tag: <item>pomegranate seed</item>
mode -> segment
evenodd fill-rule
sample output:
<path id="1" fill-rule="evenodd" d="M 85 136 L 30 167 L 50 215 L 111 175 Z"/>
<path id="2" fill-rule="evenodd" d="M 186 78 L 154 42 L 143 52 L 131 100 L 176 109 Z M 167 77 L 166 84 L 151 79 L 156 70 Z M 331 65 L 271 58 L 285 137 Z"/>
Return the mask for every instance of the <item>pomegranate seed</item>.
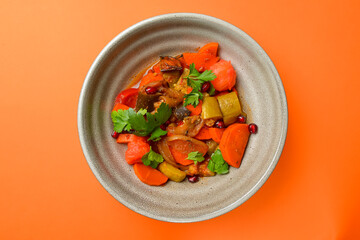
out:
<path id="1" fill-rule="evenodd" d="M 207 92 L 210 88 L 210 83 L 209 82 L 205 82 L 205 84 L 204 82 L 201 88 L 202 93 L 203 92 Z"/>
<path id="2" fill-rule="evenodd" d="M 219 120 L 215 122 L 215 127 L 219 128 L 222 129 L 220 128 L 225 128 L 225 125 L 223 121 L 221 120 Z"/>
<path id="3" fill-rule="evenodd" d="M 167 125 L 171 124 L 171 121 L 169 120 L 168 119 L 165 123 L 165 125 Z"/>
<path id="4" fill-rule="evenodd" d="M 115 131 L 114 130 L 112 134 L 111 135 L 111 136 L 116 139 L 117 137 L 118 139 L 118 137 L 120 133 L 119 133 Z"/>
<path id="5" fill-rule="evenodd" d="M 199 177 L 196 175 L 192 176 L 188 176 L 188 181 L 192 183 L 195 183 L 199 181 Z"/>
<path id="6" fill-rule="evenodd" d="M 248 128 L 250 133 L 255 134 L 257 133 L 258 129 L 257 125 L 253 123 L 252 123 L 250 124 L 249 124 Z"/>
<path id="7" fill-rule="evenodd" d="M 166 127 L 163 123 L 161 126 L 160 124 L 160 130 L 161 128 L 164 132 L 166 129 Z"/>
<path id="8" fill-rule="evenodd" d="M 155 87 L 147 87 L 145 90 L 146 93 L 149 94 L 153 94 L 157 93 L 158 89 Z"/>
<path id="9" fill-rule="evenodd" d="M 204 67 L 200 66 L 202 67 L 199 67 L 199 72 L 203 72 L 204 71 Z"/>
<path id="10" fill-rule="evenodd" d="M 237 119 L 238 122 L 241 123 L 246 123 L 246 117 L 242 115 L 239 115 Z"/>

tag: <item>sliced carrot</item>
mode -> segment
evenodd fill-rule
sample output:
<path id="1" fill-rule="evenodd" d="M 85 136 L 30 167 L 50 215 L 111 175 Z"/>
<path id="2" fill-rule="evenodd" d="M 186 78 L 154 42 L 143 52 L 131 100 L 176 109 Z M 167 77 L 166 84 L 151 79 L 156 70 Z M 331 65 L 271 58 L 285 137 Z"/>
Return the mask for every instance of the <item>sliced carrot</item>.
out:
<path id="1" fill-rule="evenodd" d="M 217 56 L 217 53 L 219 44 L 216 42 L 213 42 L 209 43 L 200 48 L 198 52 L 201 53 L 203 52 L 212 54 L 213 56 Z"/>
<path id="2" fill-rule="evenodd" d="M 202 140 L 206 140 L 211 139 L 211 135 L 208 127 L 203 127 L 195 137 L 197 139 Z"/>
<path id="3" fill-rule="evenodd" d="M 150 145 L 146 142 L 138 141 L 134 141 L 136 142 L 129 142 L 128 144 L 128 148 L 125 153 L 125 159 L 129 165 L 130 164 L 140 163 L 142 162 L 141 159 L 143 156 L 144 155 L 150 151 Z"/>
<path id="4" fill-rule="evenodd" d="M 193 89 L 192 88 L 188 86 L 187 89 L 187 94 L 191 93 L 191 92 Z"/>
<path id="5" fill-rule="evenodd" d="M 158 186 L 162 185 L 167 182 L 168 178 L 169 177 L 167 177 L 159 171 L 149 166 L 147 166 L 141 163 L 138 163 L 134 164 L 134 171 L 136 175 L 143 183 L 153 186 Z"/>
<path id="6" fill-rule="evenodd" d="M 122 110 L 126 110 L 129 109 L 129 106 L 127 106 L 121 103 L 117 103 L 117 105 L 116 103 L 112 111 Z"/>
<path id="7" fill-rule="evenodd" d="M 193 163 L 193 161 L 188 159 L 187 158 L 189 153 L 191 152 L 195 152 L 197 151 L 203 154 L 203 156 L 207 153 L 208 147 L 205 143 L 197 144 L 195 144 L 189 141 L 181 140 L 175 140 L 171 141 L 168 141 L 169 148 L 176 162 L 177 162 L 183 165 L 188 165 Z"/>
<path id="8" fill-rule="evenodd" d="M 223 157 L 226 162 L 230 165 L 234 167 L 239 168 L 241 162 L 247 145 L 250 133 L 248 129 L 248 124 L 243 124 L 237 123 L 231 125 L 225 130 L 221 139 L 219 147 Z"/>
<path id="9" fill-rule="evenodd" d="M 163 80 L 163 77 L 161 73 L 153 72 L 154 71 L 149 71 L 148 74 L 147 74 L 141 79 L 140 86 L 141 87 L 148 84 L 152 82 L 159 81 Z"/>
<path id="10" fill-rule="evenodd" d="M 147 140 L 146 137 L 137 136 L 133 134 L 119 134 L 119 135 L 116 141 L 118 142 L 116 143 L 121 143 L 138 142 L 136 141 L 145 142 L 146 144 Z"/>
<path id="11" fill-rule="evenodd" d="M 213 85 L 216 90 L 219 91 L 231 90 L 234 86 L 236 81 L 236 73 L 230 61 L 220 60 L 220 61 L 216 63 L 209 68 L 217 77 L 212 82 Z"/>
<path id="12" fill-rule="evenodd" d="M 191 112 L 190 116 L 199 115 L 201 114 L 202 110 L 202 100 L 199 100 L 199 104 L 195 107 L 192 105 L 187 105 L 186 107 L 190 112 L 191 110 Z"/>
<path id="13" fill-rule="evenodd" d="M 218 143 L 220 143 L 222 137 L 225 130 L 223 127 L 223 129 L 217 128 L 209 128 L 209 134 L 214 141 Z"/>
<path id="14" fill-rule="evenodd" d="M 203 52 L 201 53 L 183 53 L 183 55 L 185 62 L 188 66 L 193 63 L 195 64 L 195 68 L 199 71 L 202 71 L 207 70 L 219 60 L 219 57 L 216 57 L 209 53 Z"/>

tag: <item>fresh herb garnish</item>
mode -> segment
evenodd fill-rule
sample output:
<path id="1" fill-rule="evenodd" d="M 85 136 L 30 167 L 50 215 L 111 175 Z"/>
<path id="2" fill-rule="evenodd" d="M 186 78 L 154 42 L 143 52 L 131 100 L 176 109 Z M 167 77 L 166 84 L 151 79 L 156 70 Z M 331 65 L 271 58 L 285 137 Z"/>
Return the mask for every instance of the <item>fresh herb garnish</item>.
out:
<path id="1" fill-rule="evenodd" d="M 152 139 L 156 139 L 164 134 L 157 129 L 160 125 L 164 123 L 168 120 L 172 113 L 171 109 L 166 103 L 162 103 L 155 114 L 148 113 L 145 109 L 141 109 L 137 112 L 133 109 L 113 111 L 111 115 L 114 126 L 114 131 L 118 132 L 122 132 L 123 130 L 127 131 L 134 130 L 134 134 L 138 136 L 147 136 L 151 133 L 157 130 L 152 137 Z"/>
<path id="2" fill-rule="evenodd" d="M 188 155 L 187 159 L 192 160 L 193 160 L 195 165 L 199 162 L 205 161 L 203 160 L 205 159 L 202 154 L 203 153 L 201 153 L 197 151 L 195 152 L 190 152 Z"/>
<path id="3" fill-rule="evenodd" d="M 195 107 L 199 104 L 199 100 L 203 100 L 203 95 L 201 92 L 201 88 L 203 84 L 203 83 L 213 81 L 216 77 L 216 76 L 211 70 L 207 70 L 201 73 L 200 73 L 196 70 L 195 65 L 193 62 L 189 67 L 190 67 L 190 71 L 188 76 L 186 77 L 187 79 L 187 83 L 192 89 L 192 91 L 184 96 L 185 100 L 184 102 L 184 106 L 191 105 Z M 211 84 L 209 94 L 212 95 L 216 92 L 212 84 L 210 83 Z"/>
<path id="4" fill-rule="evenodd" d="M 225 174 L 229 172 L 229 166 L 224 160 L 220 150 L 218 148 L 212 155 L 207 166 L 210 171 L 215 172 L 219 174 Z"/>
<path id="5" fill-rule="evenodd" d="M 163 156 L 153 151 L 151 147 L 150 146 L 150 151 L 144 155 L 143 156 L 141 159 L 144 165 L 149 166 L 151 166 L 153 168 L 157 168 L 158 165 L 164 161 Z"/>
<path id="6" fill-rule="evenodd" d="M 163 136 L 167 134 L 167 131 L 162 130 L 160 127 L 157 127 L 152 133 L 149 139 L 148 140 L 148 141 L 152 140 L 150 141 L 158 141 L 162 138 L 160 137 Z"/>

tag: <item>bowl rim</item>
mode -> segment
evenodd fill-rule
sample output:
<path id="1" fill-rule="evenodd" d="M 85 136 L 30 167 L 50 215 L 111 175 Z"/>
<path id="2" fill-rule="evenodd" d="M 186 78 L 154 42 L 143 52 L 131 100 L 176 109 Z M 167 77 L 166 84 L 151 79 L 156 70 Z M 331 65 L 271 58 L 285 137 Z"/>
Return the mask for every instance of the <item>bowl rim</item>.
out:
<path id="1" fill-rule="evenodd" d="M 196 222 L 207 220 L 220 216 L 238 207 L 245 202 L 261 188 L 274 170 L 278 162 L 284 147 L 286 139 L 288 126 L 288 110 L 286 94 L 280 77 L 278 72 L 270 58 L 263 48 L 253 39 L 241 29 L 226 21 L 207 15 L 195 13 L 169 13 L 148 18 L 137 23 L 129 27 L 120 33 L 109 42 L 101 51 L 92 64 L 86 76 L 79 96 L 77 116 L 77 124 L 80 143 L 82 150 L 89 167 L 97 179 L 107 192 L 119 202 L 133 211 L 142 215 L 156 220 L 181 223 Z M 256 51 L 261 52 L 264 59 L 268 64 L 275 77 L 277 83 L 282 109 L 281 113 L 284 124 L 282 125 L 279 143 L 270 164 L 260 179 L 249 191 L 236 201 L 229 205 L 219 210 L 195 217 L 189 218 L 173 218 L 170 216 L 159 216 L 139 209 L 134 205 L 118 196 L 115 192 L 101 176 L 97 168 L 93 162 L 85 139 L 86 135 L 83 117 L 85 92 L 93 76 L 96 72 L 99 64 L 111 51 L 115 46 L 117 42 L 138 28 L 156 22 L 176 18 L 189 18 L 209 21 L 222 25 L 226 28 L 236 32 L 248 41 L 254 47 Z"/>

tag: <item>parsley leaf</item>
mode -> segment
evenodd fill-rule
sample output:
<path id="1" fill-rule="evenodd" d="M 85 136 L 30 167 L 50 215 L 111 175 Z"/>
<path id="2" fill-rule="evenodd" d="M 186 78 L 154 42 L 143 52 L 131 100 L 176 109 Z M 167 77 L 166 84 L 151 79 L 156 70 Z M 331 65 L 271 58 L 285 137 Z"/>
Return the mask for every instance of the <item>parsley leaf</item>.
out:
<path id="1" fill-rule="evenodd" d="M 158 128 L 162 124 L 166 122 L 169 118 L 171 116 L 172 112 L 171 108 L 166 104 L 162 103 L 155 114 L 148 113 L 145 109 L 140 109 L 137 113 L 132 107 L 127 110 L 123 110 L 113 111 L 111 115 L 114 127 L 114 131 L 118 132 L 122 132 L 123 130 L 128 131 L 132 129 L 135 131 L 134 134 L 140 136 L 147 136 Z M 163 135 L 163 132 L 157 131 L 153 138 L 155 139 Z"/>
<path id="2" fill-rule="evenodd" d="M 224 160 L 220 150 L 218 148 L 212 155 L 207 166 L 210 171 L 215 172 L 219 174 L 225 174 L 229 172 L 229 166 Z"/>
<path id="3" fill-rule="evenodd" d="M 215 91 L 216 91 L 212 83 L 210 83 L 210 88 L 208 92 L 210 96 L 211 96 L 215 95 Z"/>
<path id="4" fill-rule="evenodd" d="M 202 154 L 203 153 L 199 153 L 198 151 L 194 152 L 190 152 L 188 155 L 187 159 L 195 161 L 194 162 L 194 164 L 197 164 L 199 162 L 205 161 L 203 160 L 205 159 Z"/>
<path id="5" fill-rule="evenodd" d="M 111 117 L 114 125 L 114 131 L 121 133 L 124 130 L 128 131 L 131 130 L 131 127 L 129 123 L 128 122 L 129 117 L 128 112 L 128 110 L 117 110 L 119 111 L 114 111 L 111 113 Z"/>
<path id="6" fill-rule="evenodd" d="M 216 77 L 216 76 L 211 70 L 207 70 L 201 73 L 200 73 L 196 70 L 195 65 L 193 62 L 189 67 L 190 67 L 190 71 L 188 76 L 186 77 L 188 86 L 189 86 L 193 89 L 191 93 L 187 94 L 184 96 L 185 100 L 184 102 L 184 106 L 191 105 L 195 107 L 199 104 L 199 99 L 203 99 L 203 95 L 201 92 L 201 90 L 203 83 L 213 81 Z M 209 94 L 212 95 L 216 92 L 212 84 L 210 82 L 211 86 L 210 89 Z"/>
<path id="7" fill-rule="evenodd" d="M 157 168 L 158 165 L 164 161 L 163 156 L 153 151 L 151 147 L 150 146 L 150 151 L 144 155 L 143 156 L 141 159 L 144 165 L 149 166 L 151 166 L 153 168 Z"/>
<path id="8" fill-rule="evenodd" d="M 167 134 L 167 131 L 162 130 L 160 127 L 157 127 L 152 133 L 149 139 L 148 138 L 148 142 L 150 140 L 154 141 L 158 141 L 162 138 L 160 137 Z"/>
<path id="9" fill-rule="evenodd" d="M 194 90 L 188 94 L 187 94 L 183 97 L 185 98 L 184 102 L 184 106 L 191 105 L 193 105 L 195 108 L 199 103 L 199 99 L 202 99 L 203 98 L 203 94 L 201 92 L 195 91 Z"/>

